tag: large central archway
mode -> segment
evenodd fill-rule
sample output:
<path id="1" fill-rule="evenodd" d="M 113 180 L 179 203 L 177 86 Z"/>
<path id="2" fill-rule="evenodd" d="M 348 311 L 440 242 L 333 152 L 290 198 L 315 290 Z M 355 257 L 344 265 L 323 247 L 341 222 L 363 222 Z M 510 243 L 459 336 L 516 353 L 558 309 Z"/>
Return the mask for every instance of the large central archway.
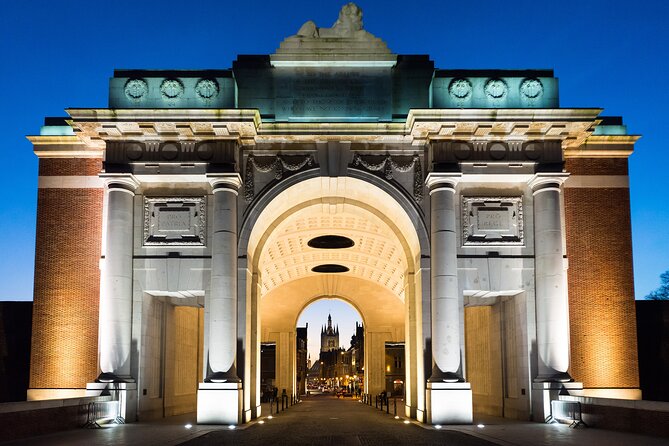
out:
<path id="1" fill-rule="evenodd" d="M 245 306 L 245 319 L 240 318 L 240 330 L 244 330 L 247 341 L 243 378 L 245 391 L 244 411 L 247 417 L 257 416 L 259 408 L 259 347 L 261 342 L 276 343 L 278 387 L 295 393 L 295 328 L 300 312 L 312 302 L 323 297 L 335 297 L 351 303 L 360 313 L 365 322 L 365 387 L 369 393 L 379 392 L 385 387 L 384 352 L 386 342 L 404 342 L 406 371 L 406 415 L 422 419 L 425 411 L 424 332 L 429 335 L 429 318 L 423 318 L 423 281 L 430 278 L 422 272 L 421 261 L 427 250 L 427 237 L 421 214 L 412 202 L 387 183 L 380 182 L 376 177 L 316 177 L 305 172 L 304 177 L 277 184 L 249 210 L 240 235 L 240 251 L 247 254 L 247 265 L 240 265 L 240 300 Z M 341 249 L 325 249 L 309 246 L 309 240 L 322 235 L 339 235 L 353 240 L 353 246 Z M 348 271 L 319 273 L 317 266 L 331 264 L 344 266 Z"/>

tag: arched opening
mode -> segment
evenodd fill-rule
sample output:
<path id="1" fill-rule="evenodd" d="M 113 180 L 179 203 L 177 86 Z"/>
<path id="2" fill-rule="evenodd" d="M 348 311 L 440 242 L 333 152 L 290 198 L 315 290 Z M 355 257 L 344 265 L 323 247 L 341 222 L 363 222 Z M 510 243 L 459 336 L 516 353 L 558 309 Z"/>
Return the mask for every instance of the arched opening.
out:
<path id="1" fill-rule="evenodd" d="M 276 347 L 277 367 L 277 387 L 295 395 L 299 392 L 295 367 L 296 328 L 299 315 L 307 305 L 319 299 L 336 297 L 352 304 L 364 318 L 365 336 L 365 372 L 363 386 L 369 394 L 386 390 L 386 344 L 405 345 L 403 364 L 405 371 L 406 414 L 422 419 L 425 405 L 424 398 L 425 378 L 423 361 L 426 344 L 423 334 L 425 322 L 429 336 L 429 321 L 423 321 L 423 276 L 420 262 L 426 239 L 420 216 L 411 216 L 395 197 L 379 187 L 357 178 L 316 178 L 306 179 L 272 192 L 273 198 L 264 202 L 261 209 L 251 209 L 240 233 L 240 251 L 246 247 L 247 261 L 245 274 L 240 274 L 240 289 L 245 291 L 246 315 L 244 326 L 248 343 L 244 376 L 246 392 L 244 405 L 247 416 L 253 417 L 261 396 L 259 352 L 261 343 L 274 343 Z M 309 244 L 314 239 L 323 243 Z"/>
<path id="2" fill-rule="evenodd" d="M 297 391 L 298 395 L 328 393 L 348 396 L 354 396 L 364 391 L 364 323 L 361 315 L 353 306 L 344 300 L 333 298 L 323 298 L 310 303 L 300 314 L 297 324 L 296 359 Z"/>

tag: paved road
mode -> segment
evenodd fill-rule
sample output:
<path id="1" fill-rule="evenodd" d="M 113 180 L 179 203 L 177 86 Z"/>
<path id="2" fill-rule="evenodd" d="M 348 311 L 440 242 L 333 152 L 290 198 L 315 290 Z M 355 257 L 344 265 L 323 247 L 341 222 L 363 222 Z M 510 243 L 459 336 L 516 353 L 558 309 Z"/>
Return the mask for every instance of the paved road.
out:
<path id="1" fill-rule="evenodd" d="M 245 446 L 250 445 L 288 445 L 292 446 L 307 445 L 330 445 L 345 446 L 352 445 L 375 446 L 410 445 L 414 446 L 433 445 L 466 446 L 487 446 L 495 444 L 466 434 L 458 432 L 429 429 L 413 424 L 406 424 L 390 415 L 351 399 L 339 399 L 324 395 L 305 398 L 302 403 L 295 405 L 271 419 L 265 419 L 264 424 L 256 423 L 239 430 L 211 432 L 182 444 L 190 446 L 225 445 Z"/>

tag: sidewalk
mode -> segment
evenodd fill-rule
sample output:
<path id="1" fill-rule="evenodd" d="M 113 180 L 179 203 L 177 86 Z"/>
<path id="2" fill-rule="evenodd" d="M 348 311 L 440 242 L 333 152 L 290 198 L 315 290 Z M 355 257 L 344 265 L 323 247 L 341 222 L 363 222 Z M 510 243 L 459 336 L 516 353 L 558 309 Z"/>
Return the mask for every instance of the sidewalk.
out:
<path id="1" fill-rule="evenodd" d="M 98 429 L 79 429 L 4 443 L 3 446 L 27 446 L 48 444 L 58 446 L 125 445 L 163 445 L 170 446 L 185 443 L 194 444 L 276 444 L 276 432 L 281 432 L 282 444 L 310 444 L 314 446 L 321 444 L 370 444 L 371 439 L 384 438 L 387 444 L 409 444 L 413 446 L 428 444 L 493 444 L 504 446 L 570 446 L 574 445 L 617 446 L 669 446 L 669 439 L 589 428 L 572 429 L 565 425 L 548 425 L 540 423 L 521 422 L 491 417 L 475 417 L 475 424 L 471 426 L 445 426 L 441 429 L 416 422 L 407 425 L 402 418 L 397 419 L 373 407 L 366 406 L 350 399 L 338 399 L 328 396 L 303 397 L 303 402 L 293 406 L 268 420 L 269 406 L 264 404 L 262 419 L 238 427 L 232 430 L 225 426 L 199 426 L 195 424 L 195 414 L 181 415 L 154 422 L 134 423 Z M 475 437 L 468 440 L 466 434 Z M 479 422 L 484 427 L 476 427 Z"/>

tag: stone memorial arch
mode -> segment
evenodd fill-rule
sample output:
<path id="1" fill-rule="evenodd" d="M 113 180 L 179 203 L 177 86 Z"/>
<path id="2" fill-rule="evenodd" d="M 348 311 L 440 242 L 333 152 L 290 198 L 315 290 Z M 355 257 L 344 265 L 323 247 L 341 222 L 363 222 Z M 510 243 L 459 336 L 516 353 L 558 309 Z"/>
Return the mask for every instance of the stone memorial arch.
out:
<path id="1" fill-rule="evenodd" d="M 200 423 L 236 424 L 260 417 L 260 344 L 277 343 L 277 383 L 295 393 L 295 325 L 300 312 L 315 299 L 335 297 L 349 302 L 362 314 L 365 330 L 365 388 L 374 394 L 382 389 L 384 376 L 383 349 L 386 342 L 404 342 L 406 371 L 405 415 L 430 424 L 471 423 L 473 411 L 514 418 L 542 420 L 559 392 L 639 398 L 631 253 L 627 160 L 638 137 L 628 134 L 620 118 L 603 117 L 597 108 L 559 108 L 558 81 L 551 70 L 437 70 L 428 56 L 392 54 L 384 42 L 363 28 L 360 8 L 348 3 L 330 29 L 308 21 L 270 56 L 239 56 L 230 70 L 116 70 L 109 83 L 109 108 L 70 108 L 67 118 L 48 118 L 38 135 L 29 137 L 39 158 L 38 215 L 30 399 L 59 398 L 112 391 L 120 399 L 121 415 L 128 421 L 196 411 Z M 351 242 L 339 248 L 309 245 L 316 237 L 334 236 Z"/>

